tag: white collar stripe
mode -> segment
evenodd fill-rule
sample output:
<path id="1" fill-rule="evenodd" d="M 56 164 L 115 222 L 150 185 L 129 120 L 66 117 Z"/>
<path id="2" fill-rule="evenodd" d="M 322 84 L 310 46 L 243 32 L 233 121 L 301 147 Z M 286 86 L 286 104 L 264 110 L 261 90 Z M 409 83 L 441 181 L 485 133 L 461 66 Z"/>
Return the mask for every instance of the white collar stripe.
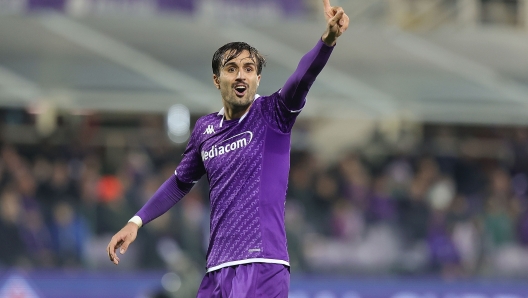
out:
<path id="1" fill-rule="evenodd" d="M 223 106 L 217 114 L 217 116 L 222 116 L 222 118 L 220 122 L 220 127 L 222 127 L 223 122 L 225 114 L 225 110 Z M 240 123 L 246 116 L 248 112 L 246 112 L 239 120 L 238 122 Z M 258 94 L 256 94 L 254 100 L 255 100 L 261 96 Z"/>

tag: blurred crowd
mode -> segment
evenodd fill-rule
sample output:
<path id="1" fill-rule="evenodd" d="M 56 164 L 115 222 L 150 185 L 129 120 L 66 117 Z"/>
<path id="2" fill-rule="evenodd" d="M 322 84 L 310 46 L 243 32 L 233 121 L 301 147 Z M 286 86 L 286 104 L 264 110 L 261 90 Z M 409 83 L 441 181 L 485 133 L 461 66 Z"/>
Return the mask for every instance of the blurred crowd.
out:
<path id="1" fill-rule="evenodd" d="M 509 132 L 491 129 L 479 137 L 468 135 L 459 138 L 454 130 L 440 126 L 407 150 L 399 150 L 379 138 L 363 148 L 346 154 L 335 163 L 322 165 L 308 152 L 301 152 L 291 169 L 286 216 L 290 236 L 293 270 L 369 275 L 422 275 L 441 276 L 447 279 L 480 276 L 528 276 L 528 202 L 526 196 L 528 188 L 528 132 L 524 128 L 514 129 Z M 367 154 L 375 150 L 381 154 Z"/>
<path id="2" fill-rule="evenodd" d="M 520 128 L 510 135 L 496 137 L 487 142 L 463 141 L 455 133 L 443 130 L 423 139 L 410 151 L 402 152 L 387 145 L 385 153 L 372 157 L 367 146 L 351 150 L 329 162 L 322 162 L 312 150 L 293 148 L 286 208 L 286 220 L 292 271 L 306 273 L 330 273 L 373 275 L 431 275 L 452 278 L 479 276 L 528 276 L 528 130 Z M 167 269 L 200 275 L 204 269 L 209 225 L 208 184 L 203 178 L 186 197 L 166 214 L 148 224 L 139 231 L 138 237 L 117 267 L 108 260 L 106 246 L 111 236 L 123 226 L 173 172 L 180 160 L 183 146 L 135 146 L 86 148 L 81 150 L 78 146 L 30 145 L 4 145 L 0 152 L 0 268 L 77 268 L 102 270 Z"/>

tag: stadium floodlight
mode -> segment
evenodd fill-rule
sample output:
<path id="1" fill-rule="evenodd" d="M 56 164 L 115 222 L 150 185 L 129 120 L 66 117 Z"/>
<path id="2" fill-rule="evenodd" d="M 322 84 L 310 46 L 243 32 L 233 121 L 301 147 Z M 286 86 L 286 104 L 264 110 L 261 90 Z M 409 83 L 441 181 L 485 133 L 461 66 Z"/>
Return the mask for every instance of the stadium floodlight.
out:
<path id="1" fill-rule="evenodd" d="M 169 108 L 166 119 L 167 123 L 167 133 L 170 140 L 175 143 L 181 143 L 186 142 L 190 134 L 190 112 L 188 108 L 184 105 L 180 104 L 176 104 Z"/>
<path id="2" fill-rule="evenodd" d="M 55 131 L 57 127 L 57 123 L 58 111 L 55 103 L 52 101 L 42 99 L 28 107 L 28 113 L 35 115 L 35 126 L 36 130 L 40 136 L 45 137 L 49 136 Z"/>
<path id="3" fill-rule="evenodd" d="M 182 283 L 181 279 L 179 275 L 173 272 L 170 272 L 165 274 L 162 278 L 161 282 L 164 289 L 169 292 L 173 293 L 178 291 L 181 287 Z"/>

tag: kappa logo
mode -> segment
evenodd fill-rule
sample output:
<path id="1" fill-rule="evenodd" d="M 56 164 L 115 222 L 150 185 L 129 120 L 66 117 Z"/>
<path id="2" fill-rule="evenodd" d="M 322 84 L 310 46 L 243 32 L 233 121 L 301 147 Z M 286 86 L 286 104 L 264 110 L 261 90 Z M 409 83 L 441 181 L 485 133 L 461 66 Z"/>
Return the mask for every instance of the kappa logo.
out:
<path id="1" fill-rule="evenodd" d="M 215 132 L 213 125 L 208 125 L 207 129 L 205 130 L 203 134 L 214 134 Z"/>
<path id="2" fill-rule="evenodd" d="M 219 156 L 223 155 L 241 148 L 245 147 L 251 143 L 254 134 L 250 131 L 245 132 L 241 133 L 224 140 L 223 140 L 216 144 L 212 146 L 209 150 L 205 150 L 201 152 L 202 160 L 204 161 Z"/>

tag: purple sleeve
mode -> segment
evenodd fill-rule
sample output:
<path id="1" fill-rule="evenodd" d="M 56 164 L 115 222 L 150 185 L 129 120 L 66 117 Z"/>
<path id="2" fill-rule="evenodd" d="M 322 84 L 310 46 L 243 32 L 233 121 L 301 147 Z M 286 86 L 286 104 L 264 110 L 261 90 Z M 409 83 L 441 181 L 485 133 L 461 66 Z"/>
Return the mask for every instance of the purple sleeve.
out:
<path id="1" fill-rule="evenodd" d="M 304 105 L 306 96 L 310 88 L 318 75 L 326 64 L 331 54 L 333 47 L 328 46 L 320 39 L 315 47 L 302 57 L 295 72 L 289 77 L 282 89 L 266 98 L 262 103 L 262 112 L 272 126 L 284 133 L 289 133 L 294 125 L 296 119 Z"/>
<path id="2" fill-rule="evenodd" d="M 318 75 L 322 70 L 326 64 L 334 48 L 325 44 L 320 38 L 315 47 L 302 57 L 295 72 L 290 76 L 283 87 L 280 92 L 281 98 L 284 102 L 285 107 L 291 112 L 295 112 L 301 110 L 304 106 L 307 93 Z"/>
<path id="3" fill-rule="evenodd" d="M 144 225 L 165 213 L 189 192 L 194 185 L 194 183 L 186 183 L 179 181 L 175 174 L 173 175 L 163 183 L 149 200 L 149 201 L 135 214 L 141 218 L 143 225 Z"/>
<path id="4" fill-rule="evenodd" d="M 200 133 L 203 129 L 203 125 L 199 118 L 196 124 L 185 151 L 183 157 L 176 170 L 174 175 L 164 182 L 148 202 L 135 214 L 142 219 L 143 225 L 158 217 L 166 212 L 188 193 L 196 182 L 205 174 L 205 169 L 199 151 Z"/>

